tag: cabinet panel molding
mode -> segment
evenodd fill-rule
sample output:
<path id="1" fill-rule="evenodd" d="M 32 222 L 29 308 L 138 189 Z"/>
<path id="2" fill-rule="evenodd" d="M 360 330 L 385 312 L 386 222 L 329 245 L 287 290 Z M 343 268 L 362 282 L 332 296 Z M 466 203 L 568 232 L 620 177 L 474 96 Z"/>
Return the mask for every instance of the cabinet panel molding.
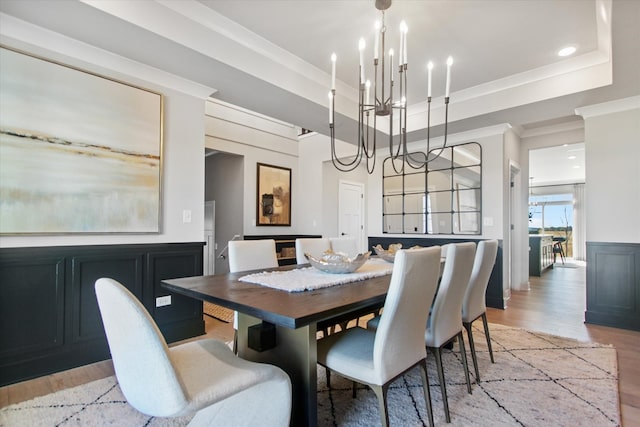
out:
<path id="1" fill-rule="evenodd" d="M 628 243 L 615 243 L 587 242 L 587 305 L 585 315 L 585 322 L 634 330 L 640 330 L 640 244 Z"/>
<path id="2" fill-rule="evenodd" d="M 64 259 L 57 256 L 47 257 L 36 257 L 27 259 L 3 257 L 0 263 L 0 327 L 0 358 L 14 356 L 27 352 L 41 352 L 61 347 L 64 343 L 63 335 L 64 327 L 63 321 L 64 299 Z"/>
<path id="3" fill-rule="evenodd" d="M 94 291 L 94 281 L 101 277 L 111 277 L 121 282 L 137 296 L 161 325 L 161 329 L 168 343 L 204 334 L 204 322 L 202 318 L 202 303 L 172 294 L 173 305 L 165 307 L 161 315 L 155 312 L 154 295 L 161 279 L 202 274 L 202 256 L 204 242 L 150 244 L 72 246 L 21 248 L 0 248 L 0 371 L 0 386 L 107 359 L 110 355 Z M 148 295 L 150 300 L 145 303 L 144 298 Z"/>

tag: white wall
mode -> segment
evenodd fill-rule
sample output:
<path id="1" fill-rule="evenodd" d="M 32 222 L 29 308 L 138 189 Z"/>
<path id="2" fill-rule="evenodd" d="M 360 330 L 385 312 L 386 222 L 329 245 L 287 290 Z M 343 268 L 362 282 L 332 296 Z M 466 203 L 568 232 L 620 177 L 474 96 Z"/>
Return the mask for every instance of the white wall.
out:
<path id="1" fill-rule="evenodd" d="M 300 234 L 298 221 L 302 216 L 302 207 L 297 198 L 305 191 L 300 184 L 300 172 L 298 164 L 298 152 L 297 131 L 295 127 L 259 114 L 215 100 L 209 100 L 206 104 L 205 133 L 205 145 L 208 149 L 244 156 L 244 169 L 243 234 L 249 235 L 262 234 Z M 291 169 L 291 193 L 292 205 L 291 226 L 256 226 L 257 162 Z"/>
<path id="2" fill-rule="evenodd" d="M 587 221 L 586 234 L 587 242 L 640 243 L 640 96 L 631 99 L 580 109 L 585 118 L 585 152 Z"/>
<path id="3" fill-rule="evenodd" d="M 471 236 L 487 239 L 503 239 L 503 205 L 504 201 L 503 186 L 503 135 L 507 128 L 501 125 L 448 136 L 448 145 L 455 145 L 470 142 L 478 142 L 482 147 L 482 213 L 483 219 L 482 234 L 478 236 Z M 383 234 L 382 205 L 382 161 L 386 156 L 384 151 L 373 174 L 368 176 L 367 189 L 368 236 L 403 237 L 417 236 L 421 237 L 448 238 L 468 238 L 468 235 L 418 235 L 396 234 Z M 410 143 L 409 150 L 424 150 L 425 142 Z M 435 140 L 431 143 L 441 144 L 441 141 Z"/>
<path id="4" fill-rule="evenodd" d="M 0 247 L 14 247 L 146 243 L 203 241 L 204 213 L 203 197 L 204 187 L 204 100 L 197 93 L 205 94 L 209 89 L 192 86 L 168 74 L 159 75 L 158 71 L 126 59 L 20 21 L 9 20 L 4 15 L 0 31 L 0 42 L 5 45 L 121 81 L 164 94 L 164 129 L 161 230 L 159 234 L 69 235 L 35 236 L 0 236 Z M 182 222 L 182 210 L 191 210 L 193 220 L 187 224 Z"/>
<path id="5" fill-rule="evenodd" d="M 326 136 L 314 133 L 310 133 L 300 138 L 299 143 L 299 169 L 305 172 L 300 174 L 300 179 L 299 184 L 300 190 L 295 198 L 300 204 L 300 217 L 297 222 L 300 234 L 324 235 L 323 225 L 324 223 L 324 211 L 326 206 L 323 202 L 324 193 L 326 188 L 322 179 L 323 175 L 323 163 L 320 159 L 324 158 L 325 152 L 328 148 L 325 144 L 327 140 Z"/>
<path id="6" fill-rule="evenodd" d="M 301 215 L 299 233 L 304 234 L 319 234 L 326 237 L 339 236 L 338 202 L 339 180 L 365 184 L 365 195 L 368 187 L 373 184 L 366 171 L 366 166 L 362 164 L 352 172 L 340 172 L 333 165 L 331 161 L 331 144 L 329 136 L 313 133 L 300 139 L 299 146 L 299 160 L 300 170 L 305 172 L 301 177 L 301 186 L 304 190 L 302 197 Z M 336 140 L 336 148 L 338 156 L 343 159 L 353 155 L 357 150 L 355 146 L 342 141 Z M 366 203 L 370 201 L 367 194 L 365 200 L 365 230 L 369 215 Z"/>

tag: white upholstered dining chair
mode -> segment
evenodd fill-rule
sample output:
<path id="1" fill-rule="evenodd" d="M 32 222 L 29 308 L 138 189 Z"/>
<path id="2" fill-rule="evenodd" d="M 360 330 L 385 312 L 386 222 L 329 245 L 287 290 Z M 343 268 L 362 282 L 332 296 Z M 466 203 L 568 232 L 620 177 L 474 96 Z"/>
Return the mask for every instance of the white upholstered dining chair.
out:
<path id="1" fill-rule="evenodd" d="M 351 258 L 358 256 L 358 247 L 355 238 L 351 237 L 344 237 L 333 237 L 329 238 L 332 250 L 337 253 L 342 253 L 346 255 Z"/>
<path id="2" fill-rule="evenodd" d="M 278 262 L 277 258 L 275 240 L 271 239 L 265 239 L 263 240 L 237 240 L 228 242 L 228 250 L 229 268 L 231 273 L 242 271 L 252 270 L 266 268 L 273 268 L 278 266 Z"/>
<path id="3" fill-rule="evenodd" d="M 262 239 L 260 240 L 236 240 L 228 242 L 228 256 L 230 273 L 252 270 L 278 267 L 275 239 Z M 237 344 L 238 314 L 235 310 L 233 324 L 234 331 L 233 352 L 237 354 Z"/>
<path id="4" fill-rule="evenodd" d="M 448 248 L 444 269 L 439 287 L 431 308 L 431 311 L 424 336 L 424 341 L 430 352 L 434 354 L 441 389 L 446 421 L 450 423 L 450 417 L 442 359 L 442 348 L 456 338 L 460 348 L 460 353 L 464 370 L 468 393 L 472 393 L 462 329 L 462 302 L 470 277 L 475 257 L 476 244 L 472 242 L 451 244 Z"/>
<path id="5" fill-rule="evenodd" d="M 463 300 L 462 309 L 462 322 L 467 332 L 472 359 L 476 376 L 476 381 L 479 382 L 480 378 L 477 359 L 472 331 L 472 323 L 479 318 L 482 318 L 484 330 L 491 362 L 495 364 L 491 343 L 486 314 L 486 292 L 490 276 L 497 256 L 498 244 L 498 240 L 485 240 L 478 243 L 471 275 Z"/>
<path id="6" fill-rule="evenodd" d="M 214 339 L 203 339 L 182 344 L 169 348 L 157 326 L 145 308 L 129 290 L 113 279 L 101 278 L 96 281 L 95 290 L 119 386 L 130 405 L 142 413 L 157 417 L 181 417 L 195 414 L 189 426 L 237 425 L 289 426 L 292 396 L 290 378 L 277 366 L 246 361 L 235 356 L 225 343 Z"/>
<path id="7" fill-rule="evenodd" d="M 436 290 L 440 265 L 440 248 L 436 246 L 414 250 L 399 250 L 396 255 L 389 288 L 380 320 L 375 331 L 358 327 L 347 329 L 320 339 L 317 343 L 318 363 L 341 376 L 366 385 L 373 389 L 378 399 L 382 425 L 387 426 L 389 422 L 387 406 L 387 392 L 390 384 L 408 370 L 418 365 L 422 376 L 425 399 L 430 426 L 434 426 L 428 379 L 426 372 L 426 350 L 424 344 L 424 333 L 428 312 L 425 308 L 425 302 L 432 300 Z M 328 375 L 327 384 L 330 388 L 330 376 Z"/>
<path id="8" fill-rule="evenodd" d="M 296 260 L 297 264 L 305 264 L 309 263 L 304 253 L 308 253 L 316 258 L 320 258 L 327 250 L 331 249 L 331 244 L 329 238 L 297 238 L 295 242 L 296 256 Z"/>

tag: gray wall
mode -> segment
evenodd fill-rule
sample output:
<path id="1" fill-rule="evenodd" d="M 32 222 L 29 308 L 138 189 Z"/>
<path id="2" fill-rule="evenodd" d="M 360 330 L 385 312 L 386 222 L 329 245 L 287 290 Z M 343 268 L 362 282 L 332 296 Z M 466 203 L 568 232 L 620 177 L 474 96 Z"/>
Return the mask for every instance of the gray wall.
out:
<path id="1" fill-rule="evenodd" d="M 229 272 L 228 260 L 217 258 L 219 254 L 235 234 L 243 235 L 243 217 L 242 213 L 244 209 L 244 157 L 222 153 L 207 156 L 205 163 L 205 201 L 216 200 L 215 238 L 218 248 L 215 252 L 216 256 L 215 263 L 215 274 Z"/>

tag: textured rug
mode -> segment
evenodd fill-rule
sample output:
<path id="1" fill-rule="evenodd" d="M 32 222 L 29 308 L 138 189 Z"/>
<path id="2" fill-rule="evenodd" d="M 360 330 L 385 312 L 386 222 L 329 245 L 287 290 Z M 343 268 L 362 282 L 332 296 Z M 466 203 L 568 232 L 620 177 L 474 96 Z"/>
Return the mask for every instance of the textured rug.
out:
<path id="1" fill-rule="evenodd" d="M 203 313 L 209 316 L 225 322 L 230 323 L 233 319 L 234 314 L 233 310 L 207 302 L 203 302 Z"/>
<path id="2" fill-rule="evenodd" d="M 467 394 L 461 362 L 457 353 L 445 350 L 445 374 L 452 421 L 450 426 L 615 426 L 620 424 L 618 392 L 616 351 L 613 347 L 580 342 L 564 338 L 491 324 L 490 328 L 496 364 L 491 364 L 481 330 L 476 332 L 481 383 L 472 385 L 473 394 Z M 185 426 L 189 419 L 162 419 L 145 416 L 129 406 L 123 398 L 114 376 L 0 409 L 0 426 Z M 374 426 L 380 423 L 376 398 L 372 391 L 363 387 L 359 388 L 357 398 L 352 400 L 350 382 L 333 375 L 331 390 L 326 387 L 324 368 L 318 367 L 318 425 L 323 426 Z M 419 372 L 416 368 L 391 384 L 388 395 L 391 426 L 428 426 Z M 443 407 L 433 359 L 428 357 L 428 367 L 436 426 L 445 424 Z"/>

